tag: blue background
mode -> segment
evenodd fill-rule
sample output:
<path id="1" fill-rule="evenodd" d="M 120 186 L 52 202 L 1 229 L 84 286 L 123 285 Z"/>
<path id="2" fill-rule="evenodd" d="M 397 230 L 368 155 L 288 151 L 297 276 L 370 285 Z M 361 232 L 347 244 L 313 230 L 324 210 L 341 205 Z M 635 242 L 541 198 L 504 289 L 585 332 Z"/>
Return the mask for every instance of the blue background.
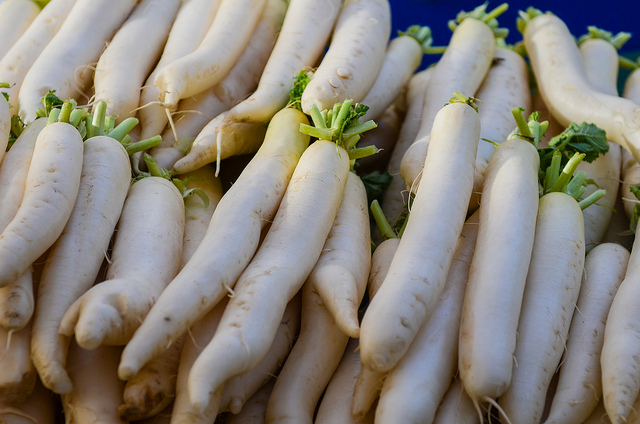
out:
<path id="1" fill-rule="evenodd" d="M 507 42 L 512 44 L 522 39 L 516 28 L 516 19 L 519 11 L 532 6 L 544 11 L 551 11 L 565 21 L 574 36 L 579 36 L 587 32 L 587 26 L 592 25 L 614 33 L 624 31 L 632 33 L 632 37 L 619 52 L 625 56 L 635 58 L 640 54 L 640 0 L 616 0 L 604 1 L 582 0 L 543 0 L 532 2 L 519 0 L 507 2 L 510 8 L 498 18 L 501 27 L 509 28 L 510 32 Z M 411 25 L 417 24 L 429 26 L 433 33 L 434 45 L 446 45 L 451 37 L 451 33 L 447 26 L 447 21 L 454 18 L 460 10 L 468 11 L 483 3 L 479 1 L 458 0 L 390 0 L 392 15 L 392 36 Z M 438 56 L 426 56 L 423 62 L 423 68 L 436 60 Z M 490 1 L 487 8 L 491 10 L 503 2 Z"/>

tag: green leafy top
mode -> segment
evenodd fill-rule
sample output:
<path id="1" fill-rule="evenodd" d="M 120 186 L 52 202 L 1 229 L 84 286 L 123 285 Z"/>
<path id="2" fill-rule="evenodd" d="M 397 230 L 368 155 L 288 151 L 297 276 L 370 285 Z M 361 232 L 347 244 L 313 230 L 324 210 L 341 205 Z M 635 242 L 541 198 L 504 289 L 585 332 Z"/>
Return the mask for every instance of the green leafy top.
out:
<path id="1" fill-rule="evenodd" d="M 426 26 L 417 25 L 413 25 L 408 27 L 406 31 L 398 31 L 398 36 L 408 36 L 413 38 L 421 45 L 423 53 L 428 54 L 441 54 L 446 50 L 446 46 L 442 46 L 436 47 L 432 46 L 433 42 L 432 33 L 430 27 Z"/>
<path id="2" fill-rule="evenodd" d="M 488 2 L 485 3 L 475 8 L 471 12 L 461 11 L 457 14 L 455 19 L 448 21 L 448 26 L 451 31 L 455 31 L 458 25 L 468 18 L 476 19 L 481 21 L 488 25 L 493 31 L 496 38 L 505 38 L 508 34 L 508 29 L 499 27 L 498 24 L 497 18 L 508 9 L 508 3 L 503 3 L 497 7 L 490 11 L 487 11 Z"/>
<path id="3" fill-rule="evenodd" d="M 581 44 L 586 41 L 592 39 L 601 39 L 607 41 L 611 44 L 618 50 L 631 38 L 631 33 L 627 32 L 619 32 L 615 35 L 611 32 L 601 29 L 595 26 L 588 26 L 587 28 L 588 32 L 578 38 L 578 43 Z"/>
<path id="4" fill-rule="evenodd" d="M 309 114 L 314 125 L 300 124 L 300 131 L 306 134 L 319 139 L 335 142 L 338 146 L 343 147 L 348 153 L 353 166 L 356 159 L 372 155 L 380 151 L 374 146 L 368 146 L 361 148 L 357 148 L 356 145 L 360 138 L 360 134 L 377 127 L 376 123 L 371 120 L 361 123 L 358 122 L 359 118 L 365 115 L 368 109 L 365 105 L 355 103 L 350 99 L 346 99 L 344 102 L 335 104 L 331 110 L 320 111 L 316 104 L 312 105 Z"/>
<path id="5" fill-rule="evenodd" d="M 301 110 L 301 97 L 313 74 L 311 71 L 305 70 L 301 70 L 298 74 L 294 79 L 292 88 L 289 93 L 289 101 L 287 105 L 288 107 L 292 107 Z"/>
<path id="6" fill-rule="evenodd" d="M 540 157 L 539 184 L 541 196 L 550 192 L 564 192 L 574 197 L 582 209 L 594 203 L 606 194 L 606 190 L 597 190 L 586 198 L 580 199 L 586 190 L 586 185 L 590 182 L 583 171 L 576 172 L 577 167 L 582 160 L 589 162 L 595 160 L 598 156 L 607 152 L 609 147 L 606 138 L 606 133 L 595 125 L 584 123 L 580 125 L 573 123 L 559 135 L 551 139 L 547 148 L 538 148 L 539 141 L 548 127 L 548 121 L 538 122 L 539 112 L 533 112 L 526 121 L 523 114 L 524 109 L 516 107 L 512 111 L 518 127 L 508 138 L 519 138 L 531 142 L 536 148 Z"/>
<path id="7" fill-rule="evenodd" d="M 632 215 L 630 218 L 630 223 L 629 225 L 632 232 L 635 233 L 640 219 L 640 202 L 639 202 L 634 205 Z M 640 189 L 640 185 L 630 185 L 629 188 L 631 192 L 636 198 L 636 199 L 640 201 Z"/>
<path id="8" fill-rule="evenodd" d="M 551 13 L 549 12 L 543 12 L 540 10 L 530 6 L 524 11 L 518 11 L 518 17 L 516 23 L 517 28 L 520 33 L 524 34 L 527 25 L 530 21 L 536 17 L 546 13 Z"/>

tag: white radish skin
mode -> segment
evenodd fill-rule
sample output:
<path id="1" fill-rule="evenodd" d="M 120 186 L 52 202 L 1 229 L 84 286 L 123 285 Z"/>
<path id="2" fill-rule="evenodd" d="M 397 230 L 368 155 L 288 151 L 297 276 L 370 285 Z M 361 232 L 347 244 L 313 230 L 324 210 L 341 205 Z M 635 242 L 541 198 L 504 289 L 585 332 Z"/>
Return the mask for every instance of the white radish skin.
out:
<path id="1" fill-rule="evenodd" d="M 371 265 L 371 241 L 366 190 L 360 178 L 354 173 L 350 172 L 347 181 L 342 200 L 331 229 L 319 258 L 309 279 L 323 303 L 335 321 L 338 328 L 350 337 L 357 338 L 359 333 L 358 309 L 363 298 Z"/>
<path id="2" fill-rule="evenodd" d="M 11 119 L 10 106 L 6 99 L 2 95 L 2 99 L 0 99 L 0 164 L 2 163 L 3 159 L 6 154 L 11 127 Z"/>
<path id="3" fill-rule="evenodd" d="M 609 141 L 609 151 L 590 163 L 582 161 L 577 169 L 586 172 L 589 179 L 593 179 L 597 185 L 587 185 L 584 197 L 589 195 L 599 188 L 607 190 L 605 196 L 599 200 L 596 206 L 587 208 L 583 211 L 585 223 L 585 244 L 587 253 L 600 243 L 604 236 L 613 214 L 620 184 L 622 146 Z M 618 96 L 617 86 L 619 57 L 615 47 L 609 42 L 602 39 L 590 39 L 584 41 L 579 47 L 588 81 L 595 90 L 613 96 Z"/>
<path id="4" fill-rule="evenodd" d="M 456 378 L 452 381 L 439 406 L 432 424 L 446 424 L 450 423 L 463 424 L 480 424 L 480 418 L 473 402 L 464 390 L 461 380 Z"/>
<path id="5" fill-rule="evenodd" d="M 434 310 L 418 333 L 407 352 L 399 362 L 387 375 L 383 384 L 375 414 L 376 423 L 417 423 L 432 422 L 439 404 L 447 390 L 457 368 L 458 332 L 466 285 L 478 231 L 478 213 L 474 213 L 465 224 L 458 243 L 442 294 Z"/>
<path id="6" fill-rule="evenodd" d="M 176 379 L 184 338 L 184 336 L 170 346 L 166 351 L 143 367 L 132 379 L 127 381 L 123 395 L 123 403 L 119 409 L 119 415 L 124 419 L 131 421 L 152 417 L 159 413 L 175 398 Z M 182 252 L 181 267 L 191 258 L 203 238 L 216 206 L 222 195 L 222 189 L 220 179 L 216 178 L 212 167 L 205 167 L 184 177 L 188 179 L 187 189 L 200 189 L 209 200 L 207 206 L 199 196 L 192 194 L 185 198 L 185 218 L 184 239 Z"/>
<path id="7" fill-rule="evenodd" d="M 471 198 L 469 210 L 473 211 L 478 207 L 482 190 L 484 175 L 495 146 L 484 140 L 489 140 L 500 143 L 506 139 L 515 126 L 511 110 L 515 107 L 523 107 L 526 115 L 531 109 L 531 98 L 529 88 L 529 72 L 523 58 L 511 49 L 496 47 L 493 63 L 475 96 L 483 102 L 478 104 L 478 111 L 481 123 L 481 132 L 476 159 L 474 179 L 474 193 Z"/>
<path id="8" fill-rule="evenodd" d="M 631 193 L 628 186 L 640 184 L 640 164 L 627 149 L 623 149 L 622 154 L 622 162 L 621 169 L 622 179 L 621 196 L 623 200 L 624 207 L 627 217 L 631 218 L 633 214 L 633 210 L 637 200 L 636 196 Z M 623 97 L 640 104 L 640 70 L 635 70 L 629 74 L 625 82 L 623 92 Z"/>
<path id="9" fill-rule="evenodd" d="M 4 287 L 17 279 L 40 256 L 52 245 L 62 232 L 73 208 L 79 188 L 82 168 L 83 141 L 75 127 L 63 122 L 57 122 L 47 126 L 39 133 L 34 150 L 25 185 L 25 190 L 22 202 L 12 221 L 5 227 L 0 238 L 0 287 Z"/>
<path id="10" fill-rule="evenodd" d="M 226 111 L 255 90 L 262 71 L 269 57 L 287 10 L 286 3 L 281 0 L 268 0 L 263 14 L 246 48 L 226 77 L 219 84 L 192 97 L 182 100 L 178 106 L 178 112 L 182 111 L 182 115 L 175 123 L 175 136 L 173 127 L 167 128 L 163 133 L 163 143 L 151 149 L 150 153 L 161 168 L 172 169 L 175 162 L 183 157 L 187 152 L 181 150 L 179 140 L 185 137 L 193 140 L 213 118 Z"/>
<path id="11" fill-rule="evenodd" d="M 29 355 L 29 350 L 31 330 L 31 325 L 29 324 L 24 328 L 17 332 L 10 332 L 0 327 L 0 369 L 2 369 L 2 373 L 0 373 L 0 403 L 11 404 L 19 403 L 25 401 L 34 389 L 37 376 Z"/>
<path id="12" fill-rule="evenodd" d="M 219 126 L 226 116 L 224 112 L 208 123 L 198 135 L 191 146 L 189 153 L 174 163 L 173 170 L 178 174 L 189 172 L 207 164 L 215 162 L 219 164 L 221 160 L 229 157 L 256 152 L 262 144 L 266 129 L 263 124 L 241 123 L 230 124 L 218 132 Z"/>
<path id="13" fill-rule="evenodd" d="M 161 89 L 154 84 L 155 76 L 163 66 L 195 50 L 202 40 L 210 27 L 221 1 L 222 0 L 187 0 L 182 2 L 170 30 L 161 56 L 153 71 L 147 78 L 140 94 L 140 108 L 138 112 L 141 129 L 141 139 L 146 139 L 162 133 L 168 121 L 167 113 L 164 107 L 160 105 L 161 97 Z"/>
<path id="14" fill-rule="evenodd" d="M 39 6 L 32 0 L 5 0 L 0 5 L 0 58 L 4 57 L 7 53 L 20 37 L 28 28 L 41 10 Z"/>
<path id="15" fill-rule="evenodd" d="M 309 137 L 298 132 L 300 123 L 308 122 L 305 115 L 294 109 L 285 109 L 273 118 L 261 148 L 219 202 L 204 239 L 192 258 L 163 292 L 124 351 L 119 373 L 121 378 L 129 379 L 148 361 L 159 354 L 225 296 L 227 288 L 231 288 L 254 254 L 259 242 L 261 230 L 265 223 L 272 220 L 298 159 L 309 143 Z"/>
<path id="16" fill-rule="evenodd" d="M 253 395 L 247 401 L 240 412 L 237 414 L 229 414 L 226 419 L 226 424 L 262 424 L 266 423 L 266 406 L 276 380 L 275 378 L 272 378 Z"/>
<path id="17" fill-rule="evenodd" d="M 350 339 L 343 356 L 337 368 L 333 374 L 328 384 L 317 412 L 314 423 L 319 424 L 341 423 L 346 424 L 366 424 L 373 423 L 373 414 L 371 414 L 363 420 L 356 419 L 351 413 L 351 404 L 355 386 L 358 378 L 359 373 L 362 368 L 359 352 L 357 348 L 357 339 Z"/>
<path id="18" fill-rule="evenodd" d="M 118 407 L 121 401 L 124 383 L 118 380 L 116 372 L 118 358 L 122 348 L 118 346 L 101 346 L 92 350 L 84 350 L 72 342 L 69 347 L 69 364 L 68 368 L 73 387 L 72 391 L 62 396 L 62 403 L 64 408 L 65 420 L 66 424 L 122 424 L 126 422 L 118 417 Z M 101 384 L 96 384 L 97 380 Z"/>
<path id="19" fill-rule="evenodd" d="M 542 418 L 548 388 L 565 349 L 565 343 L 578 296 L 584 270 L 584 224 L 581 210 L 574 198 L 564 193 L 552 192 L 540 197 L 534 244 L 522 302 L 521 314 L 518 323 L 518 339 L 514 356 L 513 374 L 508 388 L 498 400 L 502 410 L 501 415 L 518 424 L 539 423 Z"/>
<path id="20" fill-rule="evenodd" d="M 129 158 L 121 143 L 111 137 L 99 136 L 84 141 L 83 166 L 78 195 L 65 228 L 50 250 L 39 283 L 38 295 L 33 330 L 31 352 L 34 364 L 45 386 L 57 393 L 62 394 L 71 390 L 71 383 L 65 369 L 68 339 L 58 333 L 58 327 L 67 309 L 94 284 L 105 257 L 128 191 L 131 177 Z"/>
<path id="21" fill-rule="evenodd" d="M 182 196 L 172 182 L 160 177 L 146 177 L 131 186 L 124 204 L 118 225 L 110 263 L 105 280 L 91 288 L 72 304 L 61 319 L 59 332 L 62 336 L 74 336 L 79 346 L 85 349 L 92 349 L 102 344 L 121 345 L 128 342 L 162 291 L 178 272 L 182 250 L 185 218 Z M 144 260 L 135 254 L 146 251 L 147 256 Z"/>
<path id="22" fill-rule="evenodd" d="M 174 110 L 179 100 L 203 91 L 221 81 L 233 66 L 247 44 L 255 28 L 265 6 L 267 0 L 222 0 L 211 25 L 197 49 L 190 53 L 173 61 L 162 68 L 155 76 L 154 83 L 164 92 L 163 105 Z"/>
<path id="23" fill-rule="evenodd" d="M 95 91 L 94 95 L 95 101 L 104 101 L 108 104 L 106 114 L 115 118 L 117 124 L 121 122 L 128 117 L 133 117 L 136 113 L 142 85 L 160 56 L 170 29 L 180 4 L 180 0 L 141 0 L 131 14 L 115 34 L 98 60 L 93 78 Z"/>
<path id="24" fill-rule="evenodd" d="M 4 230 L 11 221 L 17 212 L 22 201 L 26 185 L 27 177 L 37 139 L 40 132 L 46 125 L 47 121 L 46 119 L 38 119 L 25 127 L 22 133 L 14 143 L 11 149 L 6 154 L 6 161 L 0 167 L 0 231 Z"/>
<path id="25" fill-rule="evenodd" d="M 600 358 L 604 337 L 606 319 L 616 292 L 624 276 L 629 258 L 629 251 L 616 243 L 602 243 L 592 249 L 586 256 L 584 277 L 581 286 L 576 308 L 569 332 L 565 355 L 559 373 L 559 379 L 548 416 L 544 423 L 550 424 L 568 423 L 582 423 L 596 407 L 602 393 Z"/>
<path id="26" fill-rule="evenodd" d="M 338 326 L 318 295 L 309 278 L 302 288 L 301 327 L 299 336 L 278 376 L 267 405 L 266 421 L 270 423 L 313 423 L 315 410 L 330 379 L 337 367 L 344 353 L 349 338 Z"/>
<path id="27" fill-rule="evenodd" d="M 214 421 L 219 411 L 222 393 L 221 389 L 215 396 L 215 401 L 211 402 L 210 407 L 204 410 L 195 410 L 189 401 L 187 385 L 189 373 L 194 362 L 200 353 L 211 339 L 217 327 L 223 312 L 227 304 L 227 297 L 217 304 L 194 325 L 190 329 L 189 333 L 186 337 L 180 358 L 176 381 L 176 396 L 173 404 L 171 420 L 171 424 L 209 424 Z"/>
<path id="28" fill-rule="evenodd" d="M 430 78 L 434 71 L 434 67 L 430 67 L 415 74 L 409 81 L 407 85 L 406 100 L 407 105 L 405 116 L 387 165 L 387 169 L 392 177 L 389 187 L 385 191 L 381 200 L 381 206 L 385 215 L 391 222 L 395 222 L 401 213 L 407 201 L 406 190 L 406 185 L 400 174 L 400 166 L 402 158 L 407 148 L 411 145 L 417 134 L 421 120 L 422 111 L 424 103 L 426 87 Z"/>
<path id="29" fill-rule="evenodd" d="M 486 171 L 479 211 L 479 232 L 465 295 L 459 335 L 459 374 L 466 391 L 476 404 L 500 396 L 507 388 L 511 379 L 514 352 L 516 347 L 516 331 L 534 239 L 535 224 L 538 207 L 538 178 L 539 156 L 532 144 L 523 140 L 513 139 L 502 142 L 493 154 Z M 501 255 L 496 255 L 494 246 L 501 246 Z"/>
<path id="30" fill-rule="evenodd" d="M 354 389 L 353 397 L 351 405 L 351 414 L 358 419 L 362 419 L 370 413 L 372 406 L 378 398 L 386 373 L 378 372 L 365 367 L 361 367 Z M 376 248 L 372 255 L 371 262 L 371 268 L 368 283 L 368 291 L 369 299 L 373 299 L 379 289 L 387 274 L 400 240 L 399 238 L 390 238 L 380 243 Z"/>
<path id="31" fill-rule="evenodd" d="M 194 407 L 203 409 L 208 405 L 211 394 L 227 380 L 256 366 L 271 344 L 286 304 L 299 290 L 315 265 L 331 227 L 343 193 L 349 170 L 348 153 L 331 142 L 319 140 L 308 147 L 300 158 L 269 230 L 256 254 L 236 282 L 236 290 L 227 307 L 214 337 L 195 362 L 189 376 L 189 397 Z"/>
<path id="32" fill-rule="evenodd" d="M 85 95 L 92 78 L 92 72 L 88 72 L 88 66 L 97 61 L 104 47 L 124 21 L 135 4 L 136 0 L 77 0 L 62 25 L 26 73 L 18 96 L 19 114 L 26 123 L 35 119 L 37 110 L 42 107 L 41 99 L 49 90 L 55 90 L 58 97 L 65 100 L 72 98 L 79 100 L 80 96 Z"/>
<path id="33" fill-rule="evenodd" d="M 38 120 L 25 128 L 8 153 L 6 162 L 0 168 L 0 208 L 0 231 L 4 229 L 14 217 L 21 203 L 25 188 L 28 171 L 36 140 L 40 130 L 46 125 L 46 120 Z M 34 309 L 34 298 L 32 278 L 32 271 L 29 267 L 15 282 L 0 289 L 0 325 L 7 330 L 17 331 L 24 327 L 31 317 Z"/>
<path id="34" fill-rule="evenodd" d="M 358 103 L 364 98 L 375 82 L 383 63 L 391 28 L 391 12 L 389 2 L 385 0 L 345 0 L 338 16 L 329 47 L 301 97 L 301 108 L 306 114 L 315 103 L 320 110 L 330 109 L 337 103 L 350 99 Z"/>
<path id="35" fill-rule="evenodd" d="M 244 409 L 245 402 L 261 387 L 265 385 L 275 375 L 281 375 L 281 369 L 288 359 L 298 336 L 300 332 L 301 318 L 301 296 L 296 296 L 287 304 L 273 342 L 265 356 L 256 367 L 225 382 L 221 400 L 221 411 L 227 410 L 233 413 L 237 413 Z"/>
<path id="36" fill-rule="evenodd" d="M 432 143 L 424 166 L 423 177 L 428 183 L 416 195 L 405 231 L 384 283 L 379 292 L 369 305 L 362 321 L 360 341 L 362 360 L 366 366 L 378 371 L 387 371 L 397 364 L 408 348 L 440 297 L 457 242 L 465 220 L 466 212 L 473 185 L 473 168 L 480 129 L 479 118 L 474 109 L 463 103 L 452 103 L 442 108 L 436 117 L 431 136 Z"/>
<path id="37" fill-rule="evenodd" d="M 598 92 L 590 86 L 575 40 L 562 20 L 551 14 L 544 14 L 536 17 L 527 23 L 524 33 L 524 41 L 537 82 L 543 98 L 552 114 L 562 125 L 567 126 L 572 122 L 591 122 L 606 131 L 608 138 L 629 150 L 636 159 L 640 158 L 640 105 L 627 99 Z"/>
<path id="38" fill-rule="evenodd" d="M 493 60 L 495 48 L 495 38 L 490 27 L 479 20 L 466 18 L 455 30 L 445 52 L 437 63 L 425 91 L 425 99 L 419 129 L 412 143 L 403 156 L 401 161 L 400 172 L 407 188 L 412 192 L 416 192 L 429 142 L 431 130 L 437 113 L 454 93 L 458 92 L 466 96 L 473 96 L 480 86 L 491 66 Z"/>
<path id="39" fill-rule="evenodd" d="M 420 66 L 423 56 L 422 47 L 414 37 L 405 35 L 400 35 L 390 41 L 381 67 L 378 75 L 374 83 L 361 102 L 363 104 L 369 107 L 366 113 L 360 118 L 361 122 L 365 122 L 369 120 L 376 120 L 380 115 L 398 96 L 416 70 Z"/>
<path id="40" fill-rule="evenodd" d="M 265 66 L 256 91 L 248 98 L 231 109 L 224 122 L 225 126 L 233 122 L 267 123 L 278 111 L 286 105 L 289 99 L 289 91 L 293 80 L 300 70 L 314 67 L 320 58 L 328 40 L 341 7 L 342 0 L 299 0 L 290 3 L 279 35 L 272 52 Z"/>
<path id="41" fill-rule="evenodd" d="M 640 391 L 640 373 L 636 372 L 639 367 L 637 352 L 638 342 L 637 309 L 634 305 L 640 294 L 636 283 L 639 268 L 637 254 L 640 250 L 637 245 L 639 238 L 635 238 L 629 259 L 625 276 L 617 291 L 610 308 L 605 327 L 604 340 L 600 360 L 602 371 L 602 384 L 604 405 L 613 424 L 626 423 L 632 410 L 632 406 Z"/>
<path id="42" fill-rule="evenodd" d="M 9 95 L 9 102 L 12 106 L 11 115 L 18 114 L 18 93 L 27 72 L 42 51 L 59 29 L 77 0 L 51 0 L 34 19 L 26 30 L 0 60 L 0 81 L 8 82 L 11 86 L 0 90 Z"/>

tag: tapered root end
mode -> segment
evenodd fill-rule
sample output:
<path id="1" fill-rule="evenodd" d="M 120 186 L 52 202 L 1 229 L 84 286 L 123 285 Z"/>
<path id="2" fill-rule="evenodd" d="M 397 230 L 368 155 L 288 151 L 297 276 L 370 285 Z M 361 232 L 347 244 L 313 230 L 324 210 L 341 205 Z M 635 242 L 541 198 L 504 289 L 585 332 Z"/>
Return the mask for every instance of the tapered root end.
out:
<path id="1" fill-rule="evenodd" d="M 53 362 L 48 365 L 46 369 L 39 369 L 38 373 L 43 384 L 46 388 L 57 394 L 62 395 L 69 393 L 73 387 L 72 383 L 63 365 L 56 362 Z"/>

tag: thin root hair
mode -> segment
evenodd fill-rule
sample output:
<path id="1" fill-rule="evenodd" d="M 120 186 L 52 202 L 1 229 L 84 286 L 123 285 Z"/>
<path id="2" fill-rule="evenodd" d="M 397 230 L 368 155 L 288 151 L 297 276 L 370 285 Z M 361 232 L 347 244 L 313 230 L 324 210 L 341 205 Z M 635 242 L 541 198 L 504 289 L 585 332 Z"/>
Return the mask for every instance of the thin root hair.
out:
<path id="1" fill-rule="evenodd" d="M 216 165 L 215 176 L 218 177 L 220 170 L 221 152 L 222 136 L 221 132 L 216 130 Z"/>
<path id="2" fill-rule="evenodd" d="M 0 357 L 0 361 L 2 360 L 7 353 L 9 353 L 9 352 L 11 345 L 12 336 L 15 332 L 17 330 L 13 329 L 10 329 L 7 333 L 7 338 L 5 350 Z"/>
<path id="3" fill-rule="evenodd" d="M 39 424 L 37 419 L 26 413 L 22 411 L 11 406 L 5 406 L 0 407 L 0 418 L 2 423 L 6 422 L 2 417 L 6 415 L 11 415 L 27 419 L 35 424 Z"/>
<path id="4" fill-rule="evenodd" d="M 174 121 L 173 120 L 172 115 L 168 108 L 164 108 L 165 112 L 167 116 L 169 126 L 174 137 L 175 142 L 177 145 L 178 141 L 178 137 L 177 132 Z"/>
<path id="5" fill-rule="evenodd" d="M 204 349 L 204 347 L 199 345 L 197 342 L 196 338 L 193 336 L 192 332 L 191 327 L 188 326 L 186 330 L 188 336 L 191 341 L 191 342 L 196 349 L 200 352 Z"/>
<path id="6" fill-rule="evenodd" d="M 225 282 L 223 282 L 222 285 L 224 289 L 228 292 L 228 297 L 231 298 L 235 297 L 235 293 L 233 289 Z"/>
<path id="7" fill-rule="evenodd" d="M 159 101 L 151 101 L 143 105 L 137 107 L 132 110 L 131 112 L 137 112 L 137 111 L 148 107 L 152 105 L 156 105 L 163 106 L 163 104 L 162 102 L 158 100 Z"/>
<path id="8" fill-rule="evenodd" d="M 411 185 L 411 189 L 410 191 L 414 193 L 417 192 L 419 177 L 421 177 L 423 171 L 422 168 L 416 177 L 413 181 Z M 411 206 L 409 203 L 408 206 L 409 214 L 411 211 Z"/>
<path id="9" fill-rule="evenodd" d="M 481 399 L 485 402 L 489 403 L 490 407 L 492 407 L 496 408 L 500 416 L 504 418 L 505 422 L 502 424 L 512 424 L 512 423 L 507 415 L 497 402 L 496 400 L 487 396 L 485 396 Z"/>

